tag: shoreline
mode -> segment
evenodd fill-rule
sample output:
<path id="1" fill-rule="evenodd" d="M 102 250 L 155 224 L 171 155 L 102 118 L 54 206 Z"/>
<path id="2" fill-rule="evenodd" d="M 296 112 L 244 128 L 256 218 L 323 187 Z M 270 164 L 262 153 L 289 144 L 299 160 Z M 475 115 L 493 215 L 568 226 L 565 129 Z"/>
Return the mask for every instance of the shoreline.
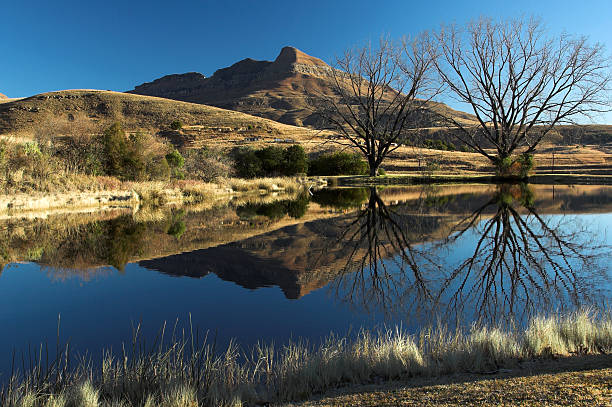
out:
<path id="1" fill-rule="evenodd" d="M 502 178 L 491 175 L 434 175 L 428 176 L 413 174 L 389 174 L 389 175 L 374 177 L 368 176 L 342 176 L 326 177 L 328 185 L 347 186 L 366 186 L 389 185 L 406 185 L 451 184 L 486 184 L 509 183 L 544 184 L 551 185 L 555 184 L 562 185 L 612 185 L 612 175 L 564 174 L 560 175 L 556 174 L 540 174 L 531 176 L 523 180 Z"/>
<path id="2" fill-rule="evenodd" d="M 320 182 L 293 178 L 263 178 L 251 180 L 229 179 L 217 184 L 189 180 L 173 183 L 153 182 L 128 182 L 117 189 L 104 189 L 89 191 L 44 192 L 40 191 L 0 194 L 0 220 L 16 216 L 35 217 L 45 217 L 53 213 L 80 212 L 114 209 L 128 209 L 137 210 L 143 206 L 159 207 L 173 205 L 196 205 L 205 202 L 218 203 L 246 196 L 265 195 L 281 192 L 295 192 Z"/>
<path id="3" fill-rule="evenodd" d="M 390 174 L 383 176 L 323 176 L 300 178 L 231 179 L 216 183 L 207 183 L 189 180 L 172 183 L 154 182 L 129 182 L 118 189 L 103 189 L 91 191 L 71 191 L 47 193 L 40 191 L 0 194 L 0 219 L 8 219 L 16 216 L 25 217 L 44 217 L 56 213 L 91 212 L 96 210 L 125 209 L 137 210 L 142 206 L 194 205 L 204 202 L 217 203 L 244 196 L 265 195 L 277 192 L 295 192 L 300 189 L 325 186 L 334 187 L 404 186 L 458 184 L 468 185 L 475 184 L 521 183 L 541 185 L 612 185 L 612 175 L 597 175 L 575 174 L 570 175 L 540 174 L 532 176 L 524 181 L 503 179 L 490 175 L 437 175 L 427 176 L 411 174 Z"/>

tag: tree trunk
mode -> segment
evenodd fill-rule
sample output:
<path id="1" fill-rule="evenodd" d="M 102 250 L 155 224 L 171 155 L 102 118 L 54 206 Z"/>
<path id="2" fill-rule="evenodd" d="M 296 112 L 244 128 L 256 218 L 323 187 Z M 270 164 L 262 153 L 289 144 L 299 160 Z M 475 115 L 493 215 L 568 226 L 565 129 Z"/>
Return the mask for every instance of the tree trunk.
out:
<path id="1" fill-rule="evenodd" d="M 378 165 L 374 165 L 370 164 L 369 167 L 369 175 L 373 177 L 377 176 L 378 174 L 378 170 L 379 166 Z"/>

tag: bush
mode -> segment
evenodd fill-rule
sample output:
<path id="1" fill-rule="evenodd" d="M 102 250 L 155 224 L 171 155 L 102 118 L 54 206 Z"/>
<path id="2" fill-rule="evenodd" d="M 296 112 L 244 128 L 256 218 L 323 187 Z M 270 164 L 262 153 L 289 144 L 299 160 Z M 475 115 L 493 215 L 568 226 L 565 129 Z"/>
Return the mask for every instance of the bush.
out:
<path id="1" fill-rule="evenodd" d="M 534 162 L 533 155 L 524 153 L 516 157 L 510 157 L 498 158 L 496 164 L 496 172 L 499 177 L 518 178 L 524 179 L 528 177 L 534 167 Z"/>
<path id="2" fill-rule="evenodd" d="M 368 173 L 368 165 L 359 154 L 357 154 L 346 152 L 336 152 L 329 154 L 323 154 L 316 158 L 310 161 L 309 174 L 314 175 L 331 176 L 336 175 L 363 175 Z"/>
<path id="3" fill-rule="evenodd" d="M 106 129 L 103 136 L 103 140 L 105 157 L 105 172 L 109 175 L 121 177 L 124 173 L 125 158 L 128 154 L 128 150 L 125 133 L 119 122 L 114 124 L 107 129 Z"/>
<path id="4" fill-rule="evenodd" d="M 455 151 L 456 147 L 452 142 L 448 141 L 449 142 L 439 139 L 427 139 L 424 141 L 424 145 L 426 148 L 439 150 L 446 151 Z"/>
<path id="5" fill-rule="evenodd" d="M 256 150 L 249 148 L 242 148 L 235 150 L 232 154 L 234 160 L 236 172 L 239 177 L 248 178 L 283 175 L 290 176 L 306 172 L 308 168 L 308 164 L 307 157 L 302 147 L 298 145 L 294 145 L 284 149 L 281 147 L 271 146 Z"/>
<path id="6" fill-rule="evenodd" d="M 284 152 L 284 167 L 283 171 L 284 175 L 289 175 L 303 174 L 307 173 L 308 169 L 308 158 L 302 146 L 297 144 L 287 148 Z"/>
<path id="7" fill-rule="evenodd" d="M 171 171 L 175 177 L 181 178 L 182 172 L 180 168 L 184 162 L 182 156 L 177 152 L 173 151 L 167 154 L 168 147 L 150 135 L 138 133 L 127 138 L 124 131 L 119 123 L 115 123 L 105 131 L 103 136 L 104 154 L 104 171 L 106 175 L 116 176 L 123 180 L 134 180 L 167 179 Z M 172 160 L 172 165 L 168 160 L 167 156 Z"/>
<path id="8" fill-rule="evenodd" d="M 231 177 L 234 173 L 234 169 L 230 158 L 220 152 L 204 148 L 198 149 L 189 149 L 184 152 L 185 164 L 184 169 L 187 177 L 191 179 L 196 179 L 208 182 L 212 182 L 224 177 Z"/>
<path id="9" fill-rule="evenodd" d="M 249 148 L 243 148 L 238 150 L 233 154 L 235 169 L 238 176 L 244 178 L 254 178 L 262 176 L 264 173 L 261 160 L 257 155 L 255 151 Z"/>
<path id="10" fill-rule="evenodd" d="M 174 149 L 165 156 L 165 161 L 166 160 L 170 169 L 172 177 L 179 179 L 185 179 L 185 173 L 181 170 L 184 166 L 185 161 L 184 157 L 180 153 L 180 152 Z"/>
<path id="11" fill-rule="evenodd" d="M 284 152 L 283 148 L 274 146 L 270 146 L 262 149 L 256 150 L 255 153 L 261 163 L 261 167 L 265 175 L 277 175 L 283 172 L 284 160 Z"/>
<path id="12" fill-rule="evenodd" d="M 175 120 L 170 124 L 170 128 L 173 130 L 178 130 L 182 129 L 183 125 L 183 123 L 179 120 Z"/>

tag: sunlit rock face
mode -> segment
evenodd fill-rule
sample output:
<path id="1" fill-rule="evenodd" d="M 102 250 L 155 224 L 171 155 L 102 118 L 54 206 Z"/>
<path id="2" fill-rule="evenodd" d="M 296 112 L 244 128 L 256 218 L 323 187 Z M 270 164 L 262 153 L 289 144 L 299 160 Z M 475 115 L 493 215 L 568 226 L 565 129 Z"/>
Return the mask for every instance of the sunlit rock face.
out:
<path id="1" fill-rule="evenodd" d="M 201 74 L 193 72 L 182 74 L 169 75 L 135 87 L 130 93 L 161 97 L 190 102 L 206 104 L 240 111 L 294 125 L 305 125 L 314 124 L 315 120 L 312 116 L 312 111 L 307 108 L 307 98 L 309 94 L 331 94 L 332 68 L 321 60 L 292 47 L 284 47 L 274 61 L 259 61 L 247 58 L 236 63 L 229 67 L 217 70 L 212 77 L 208 78 Z"/>

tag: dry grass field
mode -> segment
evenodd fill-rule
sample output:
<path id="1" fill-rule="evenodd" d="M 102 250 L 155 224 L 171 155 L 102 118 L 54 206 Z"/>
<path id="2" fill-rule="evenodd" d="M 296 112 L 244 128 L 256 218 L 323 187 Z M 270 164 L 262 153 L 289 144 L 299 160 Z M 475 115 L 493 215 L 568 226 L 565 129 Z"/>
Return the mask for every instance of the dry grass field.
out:
<path id="1" fill-rule="evenodd" d="M 179 147 L 188 148 L 198 148 L 205 147 L 226 152 L 238 146 L 248 146 L 256 148 L 271 145 L 301 144 L 308 153 L 338 150 L 357 150 L 343 141 L 330 139 L 332 132 L 282 124 L 275 121 L 237 112 L 204 105 L 154 97 L 108 91 L 86 90 L 57 91 L 20 99 L 1 99 L 0 104 L 0 138 L 20 143 L 44 135 L 80 131 L 97 132 L 114 122 L 121 122 L 128 133 L 143 132 L 152 133 L 166 138 Z M 535 156 L 535 174 L 573 174 L 612 175 L 612 126 L 592 125 L 581 129 L 579 137 L 587 144 L 567 144 L 560 139 L 556 139 L 540 147 Z M 459 151 L 448 151 L 401 146 L 384 161 L 383 167 L 388 173 L 403 174 L 472 175 L 493 173 L 493 166 L 481 154 Z M 175 119 L 185 124 L 181 130 L 171 130 L 170 125 Z M 558 134 L 571 131 L 563 127 Z"/>
<path id="2" fill-rule="evenodd" d="M 0 135 L 8 136 L 31 137 L 42 131 L 48 130 L 49 124 L 58 125 L 84 121 L 98 127 L 108 126 L 114 122 L 121 122 L 125 128 L 133 132 L 140 131 L 157 132 L 161 130 L 168 130 L 173 121 L 178 120 L 190 126 L 191 133 L 212 141 L 219 136 L 236 135 L 241 138 L 257 136 L 295 137 L 316 133 L 308 129 L 287 125 L 237 112 L 204 105 L 182 102 L 161 98 L 98 90 L 66 90 L 46 93 L 22 99 L 9 99 L 0 105 Z"/>

